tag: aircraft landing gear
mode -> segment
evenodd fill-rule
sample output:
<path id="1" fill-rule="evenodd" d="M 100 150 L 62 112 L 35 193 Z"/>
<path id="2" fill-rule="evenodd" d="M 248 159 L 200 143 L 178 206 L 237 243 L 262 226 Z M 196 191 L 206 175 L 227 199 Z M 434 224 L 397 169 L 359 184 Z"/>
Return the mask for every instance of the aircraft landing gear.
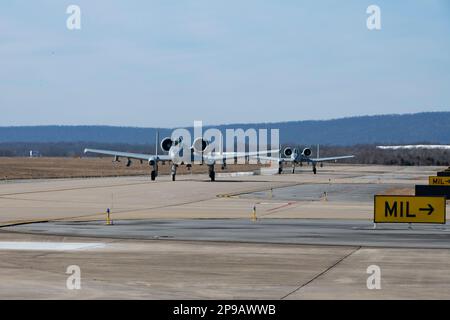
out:
<path id="1" fill-rule="evenodd" d="M 316 166 L 317 165 L 313 164 L 313 173 L 316 174 L 317 174 L 317 171 Z"/>
<path id="2" fill-rule="evenodd" d="M 282 162 L 279 162 L 278 174 L 282 174 L 283 169 L 282 164 Z"/>
<path id="3" fill-rule="evenodd" d="M 154 181 L 155 181 L 158 174 L 158 168 L 157 161 L 153 161 L 155 162 L 152 165 L 151 163 L 152 168 L 151 175 L 151 180 Z"/>
<path id="4" fill-rule="evenodd" d="M 171 171 L 172 182 L 173 181 L 175 181 L 176 177 L 177 166 L 176 164 L 172 164 Z"/>
<path id="5" fill-rule="evenodd" d="M 215 181 L 215 174 L 214 165 L 208 165 L 209 176 L 212 182 Z"/>
<path id="6" fill-rule="evenodd" d="M 292 174 L 296 173 L 295 172 L 295 165 L 293 162 L 292 169 Z"/>

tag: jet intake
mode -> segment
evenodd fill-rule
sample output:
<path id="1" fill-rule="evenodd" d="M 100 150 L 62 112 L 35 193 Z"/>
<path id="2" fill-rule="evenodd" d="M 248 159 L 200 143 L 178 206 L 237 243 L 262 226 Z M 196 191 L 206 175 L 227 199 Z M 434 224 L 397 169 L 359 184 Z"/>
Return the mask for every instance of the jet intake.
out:
<path id="1" fill-rule="evenodd" d="M 195 139 L 193 144 L 192 145 L 192 149 L 193 149 L 195 153 L 201 153 L 205 152 L 206 149 L 210 143 L 210 142 L 203 139 L 204 138 L 198 137 L 200 138 Z"/>
<path id="2" fill-rule="evenodd" d="M 283 152 L 284 156 L 288 157 L 292 157 L 291 156 L 293 152 L 293 149 L 291 147 L 288 147 L 284 148 Z"/>
<path id="3" fill-rule="evenodd" d="M 173 144 L 173 140 L 172 142 L 171 138 L 168 137 L 164 138 L 161 142 L 161 149 L 166 152 L 168 152 L 172 146 Z"/>
<path id="4" fill-rule="evenodd" d="M 310 157 L 312 153 L 311 149 L 307 148 L 303 149 L 302 155 L 306 157 Z"/>

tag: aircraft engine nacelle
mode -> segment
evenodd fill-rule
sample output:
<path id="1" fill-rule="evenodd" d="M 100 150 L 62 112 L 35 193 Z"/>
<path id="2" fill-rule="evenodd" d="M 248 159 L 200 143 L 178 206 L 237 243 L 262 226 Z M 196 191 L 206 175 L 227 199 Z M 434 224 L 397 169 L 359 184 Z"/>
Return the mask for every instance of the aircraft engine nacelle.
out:
<path id="1" fill-rule="evenodd" d="M 149 166 L 155 166 L 157 161 L 153 156 L 152 158 L 151 158 L 148 160 Z"/>
<path id="2" fill-rule="evenodd" d="M 208 146 L 209 144 L 210 146 L 210 142 L 203 139 L 204 138 L 198 137 L 200 138 L 195 139 L 192 145 L 192 150 L 193 148 L 194 152 L 199 154 L 200 153 L 205 152 Z"/>
<path id="3" fill-rule="evenodd" d="M 168 152 L 172 146 L 173 144 L 173 142 L 171 138 L 167 137 L 162 140 L 160 146 L 161 144 L 161 149 L 166 152 Z"/>
<path id="4" fill-rule="evenodd" d="M 305 148 L 304 150 L 303 148 L 302 155 L 305 157 L 310 157 L 312 153 L 311 149 L 307 148 Z"/>
<path id="5" fill-rule="evenodd" d="M 288 147 L 284 148 L 283 152 L 284 156 L 288 157 L 292 157 L 291 156 L 293 153 L 293 149 L 291 147 Z"/>

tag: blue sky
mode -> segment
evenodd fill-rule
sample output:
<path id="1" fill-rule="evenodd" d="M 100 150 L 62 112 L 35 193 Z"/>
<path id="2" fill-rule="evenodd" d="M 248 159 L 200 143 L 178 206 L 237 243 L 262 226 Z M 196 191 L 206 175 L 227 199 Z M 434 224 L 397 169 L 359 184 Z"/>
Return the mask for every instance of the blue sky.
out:
<path id="1" fill-rule="evenodd" d="M 384 1 L 349 0 L 345 1 L 255 0 L 191 0 L 131 1 L 97 0 L 45 1 L 1 0 L 0 8 L 0 125 L 95 124 L 174 127 L 192 124 L 194 120 L 202 120 L 206 124 L 213 124 L 338 118 L 356 115 L 450 110 L 450 2 L 446 0 Z M 382 31 L 369 31 L 366 27 L 366 9 L 371 3 L 381 7 Z M 82 30 L 70 31 L 66 28 L 66 8 L 71 4 L 80 5 Z"/>

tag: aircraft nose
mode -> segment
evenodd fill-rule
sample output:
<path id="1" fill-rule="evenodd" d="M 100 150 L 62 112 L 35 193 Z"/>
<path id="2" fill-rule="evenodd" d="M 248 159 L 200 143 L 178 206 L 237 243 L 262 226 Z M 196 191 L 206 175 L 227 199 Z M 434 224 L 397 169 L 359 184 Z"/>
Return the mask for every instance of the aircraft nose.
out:
<path id="1" fill-rule="evenodd" d="M 169 156 L 172 160 L 174 163 L 178 163 L 180 159 L 180 150 L 182 149 L 177 146 L 173 146 L 169 151 Z"/>
<path id="2" fill-rule="evenodd" d="M 176 157 L 178 153 L 178 148 L 174 147 L 172 147 L 171 149 L 170 147 L 169 154 L 169 155 L 172 159 Z"/>

